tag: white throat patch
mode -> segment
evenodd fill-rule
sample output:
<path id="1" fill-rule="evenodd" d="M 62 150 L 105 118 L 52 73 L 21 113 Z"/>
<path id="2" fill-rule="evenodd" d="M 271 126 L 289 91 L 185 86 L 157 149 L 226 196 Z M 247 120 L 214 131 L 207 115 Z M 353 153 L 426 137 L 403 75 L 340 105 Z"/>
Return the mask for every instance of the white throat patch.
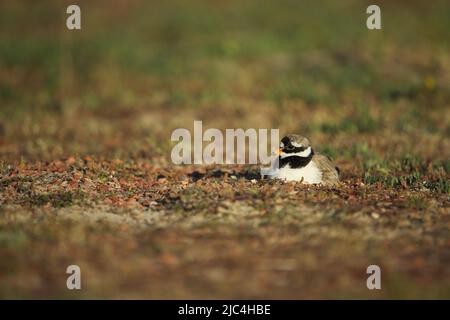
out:
<path id="1" fill-rule="evenodd" d="M 312 151 L 310 146 L 308 148 L 301 152 L 295 153 L 288 153 L 290 154 L 285 153 L 280 155 L 281 158 L 285 158 L 293 156 L 304 157 L 306 157 L 305 158 L 310 156 Z"/>

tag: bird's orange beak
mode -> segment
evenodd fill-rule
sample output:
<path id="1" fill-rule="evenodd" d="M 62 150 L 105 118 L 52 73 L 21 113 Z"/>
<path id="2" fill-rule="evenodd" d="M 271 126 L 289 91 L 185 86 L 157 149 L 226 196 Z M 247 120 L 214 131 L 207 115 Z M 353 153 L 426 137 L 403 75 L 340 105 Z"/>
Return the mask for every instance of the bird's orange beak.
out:
<path id="1" fill-rule="evenodd" d="M 279 148 L 277 152 L 277 155 L 280 155 L 284 153 L 282 149 L 283 148 Z"/>

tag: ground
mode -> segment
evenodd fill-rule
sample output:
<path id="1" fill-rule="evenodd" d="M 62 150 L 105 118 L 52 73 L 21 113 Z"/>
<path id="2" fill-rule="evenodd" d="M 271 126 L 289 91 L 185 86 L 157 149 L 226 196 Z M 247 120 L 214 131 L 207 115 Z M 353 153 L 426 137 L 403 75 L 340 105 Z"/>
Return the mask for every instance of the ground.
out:
<path id="1" fill-rule="evenodd" d="M 0 298 L 386 298 L 450 298 L 450 105 L 449 2 L 437 1 L 430 7 L 426 1 L 381 1 L 383 30 L 369 32 L 365 25 L 367 3 L 359 1 L 303 1 L 191 1 L 147 2 L 135 1 L 79 1 L 82 12 L 82 31 L 67 31 L 65 24 L 67 2 L 59 1 L 26 2 L 4 1 L 0 4 Z M 279 128 L 281 134 L 298 133 L 308 137 L 315 149 L 334 158 L 341 171 L 342 185 L 331 188 L 258 179 L 258 166 L 228 165 L 174 165 L 170 158 L 172 131 L 177 128 L 193 129 L 193 120 L 202 120 L 204 128 Z M 66 268 L 73 263 L 82 268 L 82 291 L 71 291 L 66 289 Z M 374 263 L 382 269 L 382 290 L 368 290 L 366 268 Z"/>

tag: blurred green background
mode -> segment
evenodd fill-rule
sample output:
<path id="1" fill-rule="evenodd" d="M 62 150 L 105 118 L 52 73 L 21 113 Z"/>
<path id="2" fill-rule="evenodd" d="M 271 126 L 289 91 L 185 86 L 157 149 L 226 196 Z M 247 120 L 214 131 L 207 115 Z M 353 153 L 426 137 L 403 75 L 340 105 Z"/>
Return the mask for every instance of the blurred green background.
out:
<path id="1" fill-rule="evenodd" d="M 450 62 L 449 53 L 450 25 L 448 1 L 381 1 L 382 30 L 369 31 L 366 27 L 368 1 L 133 1 L 79 1 L 82 13 L 82 31 L 68 31 L 65 25 L 67 1 L 2 1 L 0 8 L 0 103 L 2 155 L 12 157 L 51 157 L 77 153 L 113 151 L 120 152 L 127 148 L 122 142 L 127 135 L 146 136 L 146 145 L 132 147 L 128 150 L 168 147 L 170 131 L 179 126 L 191 128 L 193 119 L 205 120 L 207 126 L 279 128 L 315 136 L 333 152 L 333 141 L 320 135 L 335 136 L 341 133 L 373 133 L 387 128 L 395 133 L 409 133 L 419 130 L 448 136 L 448 109 L 450 98 Z"/>

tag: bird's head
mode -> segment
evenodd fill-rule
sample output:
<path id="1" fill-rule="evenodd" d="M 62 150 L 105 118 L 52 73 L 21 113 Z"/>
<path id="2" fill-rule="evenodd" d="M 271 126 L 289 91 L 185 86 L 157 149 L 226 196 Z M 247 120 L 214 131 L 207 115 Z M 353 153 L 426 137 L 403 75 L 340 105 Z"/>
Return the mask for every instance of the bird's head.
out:
<path id="1" fill-rule="evenodd" d="M 309 157 L 311 155 L 312 151 L 309 140 L 302 136 L 295 134 L 290 134 L 285 136 L 281 139 L 280 146 L 278 153 L 281 159 L 290 156 Z"/>

